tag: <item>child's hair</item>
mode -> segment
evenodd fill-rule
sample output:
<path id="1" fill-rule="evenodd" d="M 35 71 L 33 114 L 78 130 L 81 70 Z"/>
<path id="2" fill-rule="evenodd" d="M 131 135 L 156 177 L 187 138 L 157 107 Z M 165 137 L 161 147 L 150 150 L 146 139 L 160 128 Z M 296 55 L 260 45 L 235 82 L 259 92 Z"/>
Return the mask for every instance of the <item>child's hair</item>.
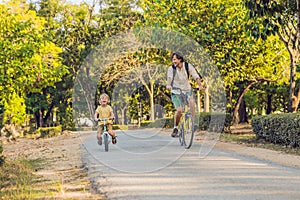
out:
<path id="1" fill-rule="evenodd" d="M 109 95 L 105 94 L 107 93 L 102 93 L 100 96 L 99 100 L 100 102 L 102 98 L 105 97 L 109 100 L 107 101 L 110 102 L 110 98 Z"/>

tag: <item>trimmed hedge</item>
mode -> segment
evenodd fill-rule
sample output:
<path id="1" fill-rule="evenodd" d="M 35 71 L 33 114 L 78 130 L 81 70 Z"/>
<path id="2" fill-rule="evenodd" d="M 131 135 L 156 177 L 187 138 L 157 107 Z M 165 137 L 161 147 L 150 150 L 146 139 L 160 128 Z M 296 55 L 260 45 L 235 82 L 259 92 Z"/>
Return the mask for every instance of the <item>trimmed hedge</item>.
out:
<path id="1" fill-rule="evenodd" d="M 205 130 L 219 132 L 230 132 L 230 127 L 232 124 L 232 115 L 227 113 L 201 113 L 196 115 L 196 122 L 195 122 L 198 126 L 199 131 L 200 130 Z M 141 124 L 142 127 L 157 128 L 173 128 L 174 124 L 174 118 L 161 118 L 154 121 L 143 121 Z"/>
<path id="2" fill-rule="evenodd" d="M 276 144 L 282 144 L 288 146 L 297 147 L 300 143 L 300 113 L 287 113 L 285 114 L 274 114 L 263 116 L 257 116 L 252 118 L 252 127 L 257 139 L 263 139 L 268 142 Z"/>
<path id="3" fill-rule="evenodd" d="M 124 125 L 115 124 L 111 125 L 113 126 L 113 130 L 128 130 L 128 125 Z"/>
<path id="4" fill-rule="evenodd" d="M 39 127 L 41 128 L 37 129 L 36 134 L 40 135 L 40 137 L 45 138 L 47 138 L 61 135 L 62 131 L 62 127 L 61 126 L 57 126 L 55 127 Z"/>
<path id="5" fill-rule="evenodd" d="M 169 128 L 173 127 L 174 121 L 174 119 L 172 118 L 159 118 L 161 119 L 157 119 L 154 121 L 142 121 L 141 123 L 141 127 L 156 128 Z"/>

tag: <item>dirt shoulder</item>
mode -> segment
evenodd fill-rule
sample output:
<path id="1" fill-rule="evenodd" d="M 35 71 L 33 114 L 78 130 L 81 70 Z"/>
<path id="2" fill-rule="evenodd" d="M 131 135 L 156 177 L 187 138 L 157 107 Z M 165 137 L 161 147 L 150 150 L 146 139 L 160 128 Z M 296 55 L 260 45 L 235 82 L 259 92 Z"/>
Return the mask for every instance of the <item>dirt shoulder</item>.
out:
<path id="1" fill-rule="evenodd" d="M 300 168 L 300 156 L 294 155 L 279 151 L 264 148 L 256 147 L 249 146 L 249 144 L 243 143 L 242 144 L 230 141 L 218 141 L 216 145 L 216 148 L 226 149 L 227 150 L 232 151 L 239 154 L 255 157 L 264 160 L 277 163 L 286 166 L 295 167 Z M 239 124 L 231 126 L 231 134 L 253 134 L 252 128 L 250 124 L 246 123 L 242 123 L 244 124 Z"/>
<path id="2" fill-rule="evenodd" d="M 53 191 L 51 195 L 44 198 L 51 199 L 105 199 L 104 195 L 94 192 L 92 185 L 87 175 L 87 170 L 81 160 L 81 155 L 83 150 L 81 147 L 80 133 L 76 132 L 69 132 L 60 136 L 51 138 L 41 139 L 33 140 L 35 139 L 19 138 L 15 141 L 8 142 L 5 138 L 1 137 L 3 143 L 5 159 L 12 160 L 25 158 L 30 160 L 41 159 L 42 166 L 36 173 L 37 175 L 42 177 L 38 184 L 34 186 L 47 191 Z"/>
<path id="3" fill-rule="evenodd" d="M 250 156 L 255 157 L 259 159 L 268 161 L 280 164 L 286 166 L 295 167 L 300 168 L 300 156 L 293 155 L 267 149 L 254 147 L 248 147 L 247 145 L 239 144 L 228 142 L 224 142 L 218 141 L 220 142 L 217 142 L 215 147 L 221 149 L 223 149 L 234 152 L 238 154 Z"/>
<path id="4" fill-rule="evenodd" d="M 44 164 L 35 174 L 42 176 L 44 181 L 38 187 L 42 187 L 56 183 L 58 188 L 55 188 L 54 199 L 105 199 L 105 196 L 101 194 L 97 194 L 93 189 L 92 184 L 87 176 L 87 171 L 81 160 L 81 154 L 83 150 L 81 147 L 80 132 L 69 132 L 54 138 L 41 139 L 33 140 L 35 139 L 20 138 L 13 142 L 7 142 L 5 138 L 2 138 L 4 149 L 4 154 L 6 158 L 12 160 L 21 158 L 32 159 L 43 159 Z M 217 148 L 235 152 L 235 153 L 254 157 L 288 166 L 300 168 L 300 156 L 291 155 L 276 151 L 260 148 L 252 147 L 242 144 L 238 144 L 230 142 L 226 142 L 218 141 L 215 146 Z M 170 131 L 166 129 L 166 133 L 170 134 Z"/>

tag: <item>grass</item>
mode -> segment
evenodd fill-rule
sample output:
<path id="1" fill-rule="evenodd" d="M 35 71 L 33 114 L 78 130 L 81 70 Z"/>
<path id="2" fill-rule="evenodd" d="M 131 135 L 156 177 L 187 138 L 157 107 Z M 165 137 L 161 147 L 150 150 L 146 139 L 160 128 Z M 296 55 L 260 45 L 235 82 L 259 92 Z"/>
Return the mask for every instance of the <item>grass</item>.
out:
<path id="1" fill-rule="evenodd" d="M 247 133 L 243 134 L 221 134 L 220 139 L 221 141 L 230 142 L 235 142 L 240 144 L 244 144 L 251 147 L 255 147 L 268 149 L 283 152 L 289 154 L 296 155 L 300 156 L 300 147 L 292 148 L 293 147 L 288 147 L 284 145 L 270 143 L 265 141 L 261 139 L 256 139 L 256 135 L 253 133 Z"/>
<path id="2" fill-rule="evenodd" d="M 36 172 L 44 162 L 42 159 L 33 160 L 29 160 L 21 159 L 23 160 L 12 161 L 8 161 L 3 164 L 0 169 L 0 195 L 1 199 L 12 199 L 16 200 L 21 199 L 40 199 L 46 196 L 53 196 L 50 192 L 45 191 L 45 187 L 36 187 L 37 184 L 42 181 L 40 177 L 34 174 L 35 170 Z"/>
<path id="3" fill-rule="evenodd" d="M 70 199 L 74 200 L 77 199 L 81 199 L 87 195 L 86 187 L 90 182 L 86 179 L 81 179 L 87 175 L 84 169 L 73 168 L 57 172 L 55 173 L 63 173 L 64 177 L 53 180 L 52 178 L 48 176 L 38 175 L 41 169 L 44 169 L 44 166 L 49 164 L 49 160 L 45 159 L 28 160 L 22 159 L 23 160 L 10 161 L 6 161 L 0 168 L 0 199 L 8 200 L 41 199 Z M 94 199 L 99 199 L 98 196 Z"/>

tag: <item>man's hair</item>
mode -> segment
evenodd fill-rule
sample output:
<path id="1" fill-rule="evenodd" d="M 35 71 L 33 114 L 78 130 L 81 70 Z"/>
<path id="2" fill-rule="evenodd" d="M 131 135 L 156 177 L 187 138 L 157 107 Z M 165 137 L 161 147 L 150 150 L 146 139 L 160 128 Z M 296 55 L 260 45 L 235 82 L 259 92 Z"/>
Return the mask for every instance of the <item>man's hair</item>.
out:
<path id="1" fill-rule="evenodd" d="M 171 61 L 175 55 L 176 57 L 176 58 L 180 60 L 182 62 L 184 62 L 184 59 L 182 53 L 178 52 L 174 52 L 171 57 Z"/>

